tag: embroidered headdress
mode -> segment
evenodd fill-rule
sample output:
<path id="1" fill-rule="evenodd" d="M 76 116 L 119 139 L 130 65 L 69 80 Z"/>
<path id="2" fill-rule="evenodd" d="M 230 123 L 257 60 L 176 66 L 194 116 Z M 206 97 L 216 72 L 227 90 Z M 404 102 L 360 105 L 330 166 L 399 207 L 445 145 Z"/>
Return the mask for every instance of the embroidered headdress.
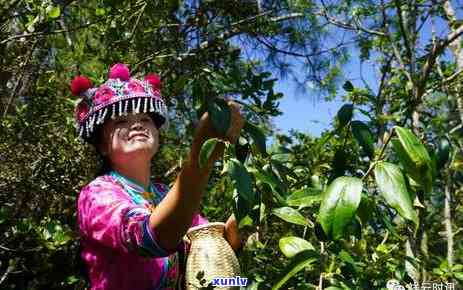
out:
<path id="1" fill-rule="evenodd" d="M 146 75 L 142 81 L 131 77 L 127 65 L 117 63 L 110 68 L 108 80 L 97 88 L 92 87 L 91 81 L 86 76 L 78 76 L 73 79 L 71 83 L 71 90 L 73 95 L 82 97 L 76 108 L 75 115 L 79 137 L 88 142 L 93 142 L 93 133 L 95 133 L 97 126 L 103 124 L 106 120 L 131 113 L 150 113 L 156 125 L 160 128 L 165 126 L 167 122 L 167 108 L 161 96 L 160 91 L 161 82 L 159 76 L 152 74 Z"/>

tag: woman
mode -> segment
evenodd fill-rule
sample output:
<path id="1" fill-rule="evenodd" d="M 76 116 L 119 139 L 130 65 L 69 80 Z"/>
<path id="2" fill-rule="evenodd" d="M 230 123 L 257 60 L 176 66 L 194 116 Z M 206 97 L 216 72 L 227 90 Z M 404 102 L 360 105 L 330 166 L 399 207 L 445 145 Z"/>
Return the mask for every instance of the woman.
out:
<path id="1" fill-rule="evenodd" d="M 111 171 L 97 178 L 82 189 L 78 201 L 78 221 L 81 235 L 82 257 L 87 266 L 92 290 L 133 289 L 139 290 L 179 288 L 179 255 L 185 253 L 186 247 L 182 239 L 189 227 L 208 222 L 198 212 L 202 194 L 206 186 L 214 163 L 222 154 L 224 146 L 218 146 L 204 167 L 199 168 L 198 157 L 201 146 L 209 138 L 217 137 L 232 142 L 236 141 L 244 123 L 236 104 L 229 103 L 232 114 L 231 126 L 226 136 L 220 136 L 213 128 L 207 114 L 203 116 L 198 124 L 191 150 L 172 188 L 168 189 L 164 184 L 151 183 L 150 161 L 159 148 L 159 131 L 167 122 L 167 110 L 160 93 L 160 80 L 156 75 L 148 75 L 142 80 L 131 78 L 128 68 L 122 64 L 116 64 L 110 70 L 109 79 L 98 88 L 92 88 L 89 80 L 82 76 L 76 77 L 71 84 L 73 94 L 82 97 L 76 109 L 76 118 L 79 135 L 82 139 L 94 145 L 109 165 Z M 234 250 L 239 249 L 241 242 L 235 219 L 231 216 L 226 223 L 225 236 Z"/>

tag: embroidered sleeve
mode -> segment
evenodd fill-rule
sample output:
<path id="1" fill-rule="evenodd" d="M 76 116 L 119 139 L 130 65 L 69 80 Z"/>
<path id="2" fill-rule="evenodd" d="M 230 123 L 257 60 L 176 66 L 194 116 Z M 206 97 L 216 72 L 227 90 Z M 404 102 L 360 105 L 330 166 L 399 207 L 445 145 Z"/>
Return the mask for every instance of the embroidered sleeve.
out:
<path id="1" fill-rule="evenodd" d="M 154 185 L 155 189 L 160 196 L 161 196 L 161 200 L 166 196 L 169 190 L 169 188 L 167 185 L 160 183 L 155 183 Z M 192 221 L 191 227 L 208 223 L 208 220 L 204 217 L 198 213 L 199 214 L 194 215 Z"/>
<path id="2" fill-rule="evenodd" d="M 96 180 L 81 190 L 78 203 L 78 213 L 80 229 L 83 237 L 97 242 L 113 249 L 125 252 L 136 252 L 142 256 L 157 257 L 164 257 L 169 255 L 173 252 L 164 250 L 158 243 L 154 232 L 149 227 L 149 222 L 150 212 L 147 208 L 135 204 L 131 201 L 120 187 L 108 181 Z"/>

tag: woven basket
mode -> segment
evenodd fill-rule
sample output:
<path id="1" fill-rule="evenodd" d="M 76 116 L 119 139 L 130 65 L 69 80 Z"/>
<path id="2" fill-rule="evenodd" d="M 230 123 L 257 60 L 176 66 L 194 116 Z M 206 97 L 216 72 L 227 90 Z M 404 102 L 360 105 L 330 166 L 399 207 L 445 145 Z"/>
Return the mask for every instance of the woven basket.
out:
<path id="1" fill-rule="evenodd" d="M 187 232 L 187 236 L 191 243 L 190 251 L 187 258 L 185 278 L 187 290 L 200 289 L 209 285 L 213 278 L 224 277 L 237 277 L 240 273 L 240 269 L 237 257 L 229 244 L 224 237 L 224 233 L 225 223 L 216 222 L 193 227 Z M 221 289 L 235 289 L 238 287 L 221 287 Z"/>

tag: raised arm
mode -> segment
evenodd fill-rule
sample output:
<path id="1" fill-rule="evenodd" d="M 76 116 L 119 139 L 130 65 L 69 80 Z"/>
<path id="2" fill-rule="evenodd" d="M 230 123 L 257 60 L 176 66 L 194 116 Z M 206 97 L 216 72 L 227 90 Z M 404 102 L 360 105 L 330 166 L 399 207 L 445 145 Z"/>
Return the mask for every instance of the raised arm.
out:
<path id="1" fill-rule="evenodd" d="M 216 146 L 215 150 L 204 168 L 200 169 L 198 160 L 200 150 L 202 145 L 207 139 L 216 137 L 224 139 L 233 143 L 238 139 L 240 132 L 244 125 L 244 121 L 240 114 L 238 104 L 230 102 L 229 104 L 231 111 L 231 124 L 226 136 L 221 136 L 213 129 L 212 124 L 208 115 L 204 114 L 198 124 L 195 134 L 191 150 L 172 188 L 163 200 L 156 208 L 150 216 L 150 223 L 151 230 L 155 232 L 161 246 L 168 250 L 173 250 L 189 228 L 193 217 L 198 212 L 203 192 L 207 185 L 208 180 L 215 161 L 222 155 L 224 147 L 221 143 Z"/>

